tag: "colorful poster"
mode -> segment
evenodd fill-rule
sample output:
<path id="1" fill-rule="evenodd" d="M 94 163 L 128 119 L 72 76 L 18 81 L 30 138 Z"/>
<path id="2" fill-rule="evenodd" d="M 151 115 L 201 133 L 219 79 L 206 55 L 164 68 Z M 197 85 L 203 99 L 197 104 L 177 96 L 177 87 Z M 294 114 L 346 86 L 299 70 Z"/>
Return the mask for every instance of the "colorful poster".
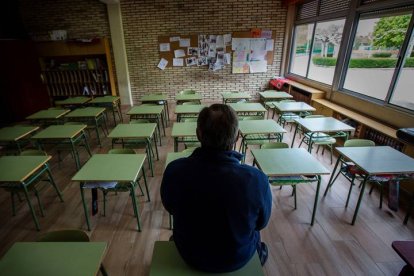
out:
<path id="1" fill-rule="evenodd" d="M 250 43 L 251 39 L 249 38 L 232 38 L 232 50 L 235 51 L 249 51 L 250 49 Z"/>

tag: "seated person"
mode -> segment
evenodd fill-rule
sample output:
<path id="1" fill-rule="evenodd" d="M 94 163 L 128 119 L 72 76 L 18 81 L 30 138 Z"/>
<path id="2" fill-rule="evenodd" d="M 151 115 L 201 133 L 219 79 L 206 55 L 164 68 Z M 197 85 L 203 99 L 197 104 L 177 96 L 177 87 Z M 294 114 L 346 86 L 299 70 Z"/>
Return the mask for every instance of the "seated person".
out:
<path id="1" fill-rule="evenodd" d="M 251 166 L 239 163 L 243 155 L 232 150 L 238 135 L 238 122 L 236 113 L 231 107 L 221 104 L 215 104 L 200 111 L 197 123 L 197 136 L 201 143 L 201 148 L 197 148 L 190 157 L 176 160 L 170 163 L 165 170 L 161 186 L 161 196 L 164 207 L 174 217 L 173 239 L 180 254 L 187 263 L 197 269 L 217 273 L 233 271 L 245 266 L 257 251 L 263 265 L 268 257 L 267 247 L 261 240 L 259 231 L 267 225 L 270 216 L 272 198 L 267 176 L 259 170 Z"/>

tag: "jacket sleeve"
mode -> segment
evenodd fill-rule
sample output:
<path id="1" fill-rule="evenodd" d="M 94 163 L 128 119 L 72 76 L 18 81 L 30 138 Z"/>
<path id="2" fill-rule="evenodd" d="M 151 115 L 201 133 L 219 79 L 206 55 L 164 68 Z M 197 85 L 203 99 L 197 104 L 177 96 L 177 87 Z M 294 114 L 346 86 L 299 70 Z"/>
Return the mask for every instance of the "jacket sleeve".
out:
<path id="1" fill-rule="evenodd" d="M 270 218 L 272 205 L 272 196 L 271 191 L 269 185 L 268 177 L 264 174 L 262 172 L 259 181 L 258 186 L 261 190 L 259 191 L 260 197 L 260 206 L 258 218 L 256 226 L 256 230 L 260 230 L 264 228 L 267 224 Z"/>
<path id="2" fill-rule="evenodd" d="M 164 172 L 161 184 L 160 191 L 161 198 L 164 208 L 171 214 L 173 213 L 172 200 L 171 202 L 172 196 L 172 192 L 171 188 L 173 183 L 171 183 L 172 181 L 171 169 L 169 169 L 170 166 L 168 165 Z"/>

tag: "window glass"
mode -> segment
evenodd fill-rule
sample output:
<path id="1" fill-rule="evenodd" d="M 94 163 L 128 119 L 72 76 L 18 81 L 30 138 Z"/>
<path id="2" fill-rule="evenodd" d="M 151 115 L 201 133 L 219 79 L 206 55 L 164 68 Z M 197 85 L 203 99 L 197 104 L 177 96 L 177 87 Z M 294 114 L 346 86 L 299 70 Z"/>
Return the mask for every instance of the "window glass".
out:
<path id="1" fill-rule="evenodd" d="M 359 20 L 358 26 L 346 75 L 344 84 L 344 88 L 376 99 L 385 100 L 388 92 L 397 61 L 400 49 L 403 43 L 408 27 L 412 15 L 407 13 L 405 14 L 379 16 L 374 18 L 364 18 Z"/>
<path id="2" fill-rule="evenodd" d="M 301 25 L 296 26 L 295 31 L 294 44 L 293 51 L 291 57 L 290 72 L 302 76 L 306 77 L 307 67 L 309 60 L 311 44 L 313 29 L 314 23 Z"/>
<path id="3" fill-rule="evenodd" d="M 316 26 L 312 52 L 312 58 L 309 69 L 308 78 L 331 85 L 333 80 L 337 58 L 342 36 L 345 19 L 325 22 L 318 22 Z"/>

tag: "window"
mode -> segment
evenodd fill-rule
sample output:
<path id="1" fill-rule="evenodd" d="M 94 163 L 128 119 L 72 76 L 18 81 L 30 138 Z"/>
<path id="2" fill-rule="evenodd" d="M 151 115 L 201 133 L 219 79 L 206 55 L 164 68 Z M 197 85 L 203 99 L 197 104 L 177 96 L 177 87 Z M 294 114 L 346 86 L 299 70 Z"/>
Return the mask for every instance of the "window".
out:
<path id="1" fill-rule="evenodd" d="M 389 91 L 401 48 L 404 41 L 411 17 L 411 13 L 404 14 L 379 16 L 366 18 L 362 17 L 359 21 L 357 31 L 354 40 L 351 57 L 349 61 L 344 84 L 342 88 L 381 100 L 385 100 Z"/>
<path id="2" fill-rule="evenodd" d="M 411 35 L 410 43 L 407 49 L 401 70 L 399 74 L 399 77 L 391 97 L 390 103 L 401 107 L 409 109 L 414 110 L 414 92 L 412 86 L 413 81 L 414 77 L 414 54 L 413 50 L 414 42 L 414 30 Z"/>
<path id="3" fill-rule="evenodd" d="M 309 68 L 308 78 L 314 80 L 327 84 L 332 84 L 341 40 L 345 19 L 325 22 L 317 22 L 313 43 L 312 57 Z"/>
<path id="4" fill-rule="evenodd" d="M 307 72 L 307 68 L 309 61 L 309 55 L 311 46 L 312 36 L 314 24 L 305 24 L 296 26 L 295 31 L 294 44 L 292 56 L 291 61 L 291 72 L 298 75 L 305 77 Z"/>

